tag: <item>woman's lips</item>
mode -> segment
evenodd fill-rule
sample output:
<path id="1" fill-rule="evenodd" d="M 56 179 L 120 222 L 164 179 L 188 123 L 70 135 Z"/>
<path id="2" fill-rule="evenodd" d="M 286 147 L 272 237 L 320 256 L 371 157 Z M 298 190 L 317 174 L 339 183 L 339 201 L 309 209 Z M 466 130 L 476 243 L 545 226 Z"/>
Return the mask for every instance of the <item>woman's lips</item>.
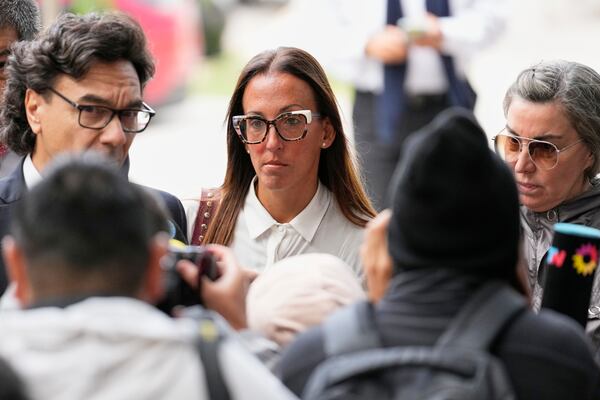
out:
<path id="1" fill-rule="evenodd" d="M 269 170 L 276 170 L 281 169 L 287 166 L 288 165 L 284 163 L 279 161 L 270 161 L 263 164 L 263 167 Z"/>
<path id="2" fill-rule="evenodd" d="M 534 192 L 540 188 L 540 186 L 535 184 L 528 183 L 522 182 L 518 182 L 517 184 L 519 192 L 522 194 L 530 194 Z"/>

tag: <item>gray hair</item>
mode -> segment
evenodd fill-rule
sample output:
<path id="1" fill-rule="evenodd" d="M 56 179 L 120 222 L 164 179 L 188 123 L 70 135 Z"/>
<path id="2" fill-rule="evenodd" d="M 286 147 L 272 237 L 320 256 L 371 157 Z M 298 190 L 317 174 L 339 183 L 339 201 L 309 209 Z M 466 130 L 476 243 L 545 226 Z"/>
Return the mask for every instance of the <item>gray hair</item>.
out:
<path id="1" fill-rule="evenodd" d="M 550 60 L 541 62 L 522 71 L 506 93 L 503 103 L 505 117 L 515 96 L 527 101 L 538 103 L 544 103 L 553 102 L 560 106 L 564 113 L 594 157 L 594 163 L 585 173 L 586 177 L 591 180 L 600 172 L 600 75 L 591 68 L 579 63 L 561 60 Z"/>
<path id="2" fill-rule="evenodd" d="M 40 10 L 35 0 L 2 0 L 0 3 L 0 28 L 13 28 L 17 34 L 18 40 L 31 40 L 37 35 L 40 30 L 41 24 Z"/>

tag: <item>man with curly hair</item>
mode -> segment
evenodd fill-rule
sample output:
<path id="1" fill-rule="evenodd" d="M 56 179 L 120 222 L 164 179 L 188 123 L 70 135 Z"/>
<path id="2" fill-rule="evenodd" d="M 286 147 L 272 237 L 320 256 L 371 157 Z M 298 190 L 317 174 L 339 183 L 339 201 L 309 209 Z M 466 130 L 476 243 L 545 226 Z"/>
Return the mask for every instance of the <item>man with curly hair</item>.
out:
<path id="1" fill-rule="evenodd" d="M 16 169 L 8 176 L 0 181 L 0 238 L 7 233 L 12 209 L 26 191 L 43 177 L 46 166 L 59 154 L 95 151 L 107 157 L 126 174 L 128 170 L 128 151 L 136 135 L 145 129 L 155 113 L 143 100 L 143 89 L 155 72 L 155 65 L 147 46 L 147 41 L 139 24 L 129 16 L 115 12 L 80 15 L 64 14 L 35 40 L 18 42 L 13 45 L 6 69 L 7 76 L 3 107 L 0 112 L 0 139 L 22 158 Z M 170 193 L 158 192 L 170 211 L 172 237 L 185 241 L 185 214 L 180 201 Z M 0 294 L 6 285 L 4 268 L 0 263 Z"/>
<path id="2" fill-rule="evenodd" d="M 36 0 L 4 0 L 0 2 L 0 94 L 4 89 L 6 79 L 5 68 L 11 45 L 16 41 L 29 40 L 33 39 L 39 32 L 41 24 L 40 11 Z M 0 177 L 8 175 L 15 167 L 19 160 L 19 156 L 15 153 L 9 150 L 5 144 L 0 143 Z"/>

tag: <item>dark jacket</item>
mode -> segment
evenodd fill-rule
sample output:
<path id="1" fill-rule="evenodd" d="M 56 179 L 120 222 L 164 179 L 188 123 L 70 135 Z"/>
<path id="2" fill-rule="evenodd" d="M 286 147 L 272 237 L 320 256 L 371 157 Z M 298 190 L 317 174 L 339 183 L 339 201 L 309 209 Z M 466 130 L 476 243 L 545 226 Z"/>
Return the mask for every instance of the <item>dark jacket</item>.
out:
<path id="1" fill-rule="evenodd" d="M 530 311 L 526 311 L 515 318 L 497 338 L 491 350 L 505 365 L 518 399 L 600 399 L 600 370 L 593 360 L 589 345 L 581 328 L 568 318 L 551 311 L 544 311 L 537 315 Z M 481 279 L 461 275 L 440 269 L 433 269 L 399 273 L 392 281 L 384 299 L 375 307 L 375 320 L 380 337 L 385 347 L 409 345 L 433 345 L 455 315 L 481 284 Z M 286 385 L 299 396 L 313 370 L 325 358 L 322 330 L 320 326 L 302 334 L 285 350 L 277 369 L 278 374 Z"/>
<path id="2" fill-rule="evenodd" d="M 595 181 L 591 189 L 572 200 L 545 212 L 534 212 L 521 205 L 521 220 L 524 244 L 523 249 L 529 273 L 529 281 L 533 294 L 533 304 L 535 311 L 540 308 L 543 293 L 541 281 L 544 266 L 543 261 L 547 252 L 551 245 L 553 237 L 553 225 L 560 222 L 578 224 L 600 229 L 600 181 Z M 600 349 L 600 273 L 596 273 L 594 279 L 588 315 L 589 320 L 587 328 L 588 334 L 592 339 L 596 349 Z"/>
<path id="3" fill-rule="evenodd" d="M 23 173 L 23 163 L 26 158 L 22 158 L 17 167 L 10 175 L 0 179 L 0 239 L 10 232 L 10 221 L 14 205 L 23 197 L 27 190 Z M 150 188 L 148 189 L 157 193 L 164 202 L 169 212 L 171 220 L 175 228 L 175 233 L 174 238 L 187 243 L 186 229 L 187 223 L 184 209 L 180 201 L 174 196 L 166 192 Z M 8 281 L 3 257 L 0 257 L 0 296 L 4 291 L 8 285 Z M 127 173 L 127 167 L 123 171 Z"/>

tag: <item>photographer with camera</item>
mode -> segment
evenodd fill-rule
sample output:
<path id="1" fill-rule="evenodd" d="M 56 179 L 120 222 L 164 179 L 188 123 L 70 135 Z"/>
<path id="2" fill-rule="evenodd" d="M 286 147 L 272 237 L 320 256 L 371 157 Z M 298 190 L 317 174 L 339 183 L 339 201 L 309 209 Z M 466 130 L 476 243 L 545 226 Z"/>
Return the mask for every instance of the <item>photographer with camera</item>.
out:
<path id="1" fill-rule="evenodd" d="M 286 399 L 294 397 L 228 333 L 225 322 L 211 313 L 212 325 L 186 318 L 171 319 L 151 305 L 163 296 L 164 271 L 160 264 L 167 252 L 168 226 L 164 208 L 148 190 L 129 182 L 114 166 L 99 158 L 87 156 L 62 160 L 49 167 L 44 180 L 30 190 L 15 207 L 11 236 L 4 238 L 3 249 L 11 280 L 16 283 L 16 295 L 26 310 L 3 311 L 0 321 L 0 354 L 23 379 L 33 399 L 218 399 Z M 210 251 L 219 263 L 220 276 L 214 283 L 202 280 L 203 300 L 208 307 L 218 303 L 224 315 L 234 321 L 244 321 L 235 297 L 220 296 L 234 291 L 243 295 L 246 279 L 225 248 L 211 247 Z M 196 273 L 192 263 L 180 262 L 181 270 L 188 276 Z M 211 336 L 214 353 L 210 359 L 204 350 Z M 215 386 L 227 392 L 229 396 L 215 396 Z M 220 378 L 221 385 L 215 385 L 215 375 Z M 238 319 L 233 314 L 227 310 L 236 310 Z"/>

